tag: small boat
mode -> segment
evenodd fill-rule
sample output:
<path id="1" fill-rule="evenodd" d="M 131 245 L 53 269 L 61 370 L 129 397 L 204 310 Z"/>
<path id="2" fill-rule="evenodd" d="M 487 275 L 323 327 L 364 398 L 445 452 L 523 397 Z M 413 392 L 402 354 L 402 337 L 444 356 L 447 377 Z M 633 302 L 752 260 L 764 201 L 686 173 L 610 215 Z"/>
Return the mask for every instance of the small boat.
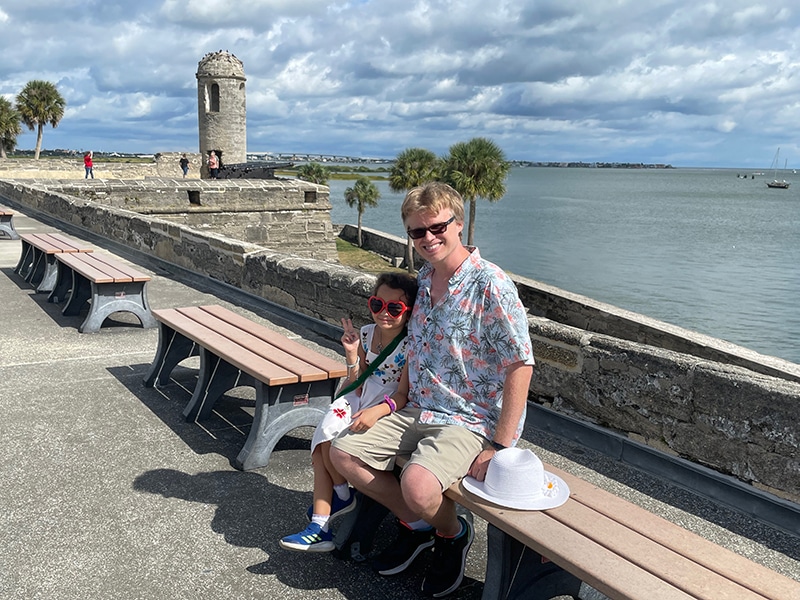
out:
<path id="1" fill-rule="evenodd" d="M 773 181 L 768 181 L 767 185 L 769 188 L 786 189 L 790 188 L 790 183 L 785 180 L 778 180 L 777 175 L 779 160 L 780 147 L 778 148 L 771 167 L 773 171 Z M 788 163 L 788 160 L 785 162 Z"/>

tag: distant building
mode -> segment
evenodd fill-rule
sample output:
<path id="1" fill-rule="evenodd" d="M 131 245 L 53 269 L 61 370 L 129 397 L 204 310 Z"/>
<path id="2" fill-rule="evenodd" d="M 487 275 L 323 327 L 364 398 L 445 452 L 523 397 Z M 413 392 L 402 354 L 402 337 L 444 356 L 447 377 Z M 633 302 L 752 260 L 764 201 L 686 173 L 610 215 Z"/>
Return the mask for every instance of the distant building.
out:
<path id="1" fill-rule="evenodd" d="M 201 172 L 204 178 L 209 177 L 205 161 L 213 149 L 220 158 L 221 163 L 228 164 L 245 163 L 247 159 L 246 146 L 246 99 L 245 84 L 246 80 L 242 61 L 229 52 L 222 50 L 205 55 L 198 65 L 196 76 L 198 83 L 198 105 L 199 149 L 204 161 Z"/>

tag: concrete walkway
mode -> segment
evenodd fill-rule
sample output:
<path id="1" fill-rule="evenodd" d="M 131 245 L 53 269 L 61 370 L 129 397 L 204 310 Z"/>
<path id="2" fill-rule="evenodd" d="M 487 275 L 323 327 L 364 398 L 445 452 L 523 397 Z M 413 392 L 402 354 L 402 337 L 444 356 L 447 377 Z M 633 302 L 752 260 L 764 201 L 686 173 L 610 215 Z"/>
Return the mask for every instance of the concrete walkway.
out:
<path id="1" fill-rule="evenodd" d="M 332 598 L 396 600 L 416 597 L 422 579 L 422 564 L 408 575 L 385 580 L 363 565 L 340 561 L 329 555 L 303 555 L 280 549 L 277 539 L 304 527 L 312 480 L 308 447 L 311 430 L 299 429 L 281 441 L 268 467 L 254 472 L 239 472 L 230 465 L 244 442 L 252 409 L 252 391 L 243 388 L 228 396 L 211 420 L 201 425 L 184 422 L 180 414 L 190 395 L 192 369 L 178 368 L 173 383 L 161 389 L 144 388 L 141 382 L 156 351 L 157 330 L 142 330 L 135 320 L 121 318 L 94 335 L 77 333 L 82 317 L 67 317 L 12 272 L 20 253 L 20 241 L 0 240 L 0 378 L 2 405 L 0 488 L 0 597 L 7 599 L 199 599 Z M 532 429 L 524 442 L 549 463 L 592 481 L 782 573 L 800 580 L 800 540 L 574 445 Z M 220 303 L 331 356 L 341 357 L 339 343 L 270 315 L 268 305 L 229 288 L 169 270 L 147 260 L 117 253 L 117 257 L 153 275 L 148 294 L 153 308 Z M 452 597 L 476 599 L 481 596 L 485 562 L 485 524 L 476 519 L 477 539 L 470 554 L 466 582 Z M 14 223 L 19 233 L 55 231 L 54 225 L 18 213 Z M 106 253 L 101 244 L 85 239 Z M 379 532 L 379 545 L 387 539 Z"/>

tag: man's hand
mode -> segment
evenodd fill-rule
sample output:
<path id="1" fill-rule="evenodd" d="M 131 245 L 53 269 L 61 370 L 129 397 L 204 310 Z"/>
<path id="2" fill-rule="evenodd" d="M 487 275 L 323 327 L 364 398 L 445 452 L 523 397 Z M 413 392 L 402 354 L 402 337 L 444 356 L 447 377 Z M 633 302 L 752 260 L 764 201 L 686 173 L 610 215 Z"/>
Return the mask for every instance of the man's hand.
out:
<path id="1" fill-rule="evenodd" d="M 479 481 L 484 481 L 490 460 L 496 452 L 495 448 L 487 448 L 482 451 L 474 460 L 467 474 Z"/>

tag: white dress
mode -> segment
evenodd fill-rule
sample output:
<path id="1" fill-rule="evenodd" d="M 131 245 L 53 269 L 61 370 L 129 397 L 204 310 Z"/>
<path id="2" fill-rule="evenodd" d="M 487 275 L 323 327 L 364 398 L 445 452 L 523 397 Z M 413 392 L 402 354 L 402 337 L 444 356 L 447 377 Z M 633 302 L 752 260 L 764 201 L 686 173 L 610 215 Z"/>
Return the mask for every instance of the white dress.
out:
<path id="1" fill-rule="evenodd" d="M 403 368 L 406 362 L 406 348 L 408 341 L 407 337 L 401 341 L 390 355 L 371 373 L 362 386 L 360 395 L 355 390 L 333 401 L 328 410 L 315 430 L 311 443 L 312 452 L 319 443 L 333 440 L 351 424 L 352 414 L 383 402 L 384 395 L 390 395 L 397 390 Z M 360 339 L 366 355 L 367 365 L 379 356 L 370 350 L 374 333 L 376 329 L 375 323 L 360 328 Z"/>

